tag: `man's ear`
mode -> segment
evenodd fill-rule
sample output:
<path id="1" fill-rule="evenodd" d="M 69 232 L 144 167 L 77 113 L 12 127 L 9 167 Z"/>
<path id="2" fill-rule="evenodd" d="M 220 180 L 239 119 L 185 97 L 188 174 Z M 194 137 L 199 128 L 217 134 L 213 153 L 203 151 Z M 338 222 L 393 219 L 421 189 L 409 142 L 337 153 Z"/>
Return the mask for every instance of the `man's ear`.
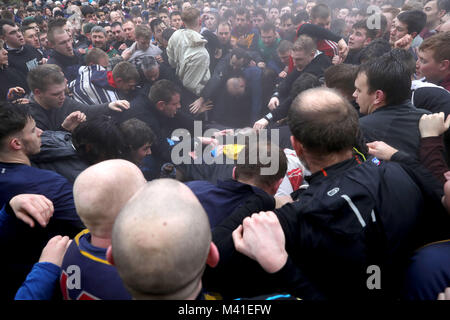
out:
<path id="1" fill-rule="evenodd" d="M 34 96 L 40 96 L 41 92 L 39 89 L 34 89 L 33 92 Z"/>
<path id="2" fill-rule="evenodd" d="M 11 139 L 9 143 L 10 148 L 16 151 L 21 149 L 22 148 L 22 144 L 20 140 L 16 137 L 15 137 Z"/>
<path id="3" fill-rule="evenodd" d="M 375 93 L 375 98 L 374 103 L 376 104 L 385 103 L 386 101 L 386 97 L 385 93 L 381 90 L 376 90 Z"/>
<path id="4" fill-rule="evenodd" d="M 292 135 L 291 135 L 290 139 L 292 146 L 295 151 L 298 157 L 299 155 L 299 158 L 301 154 L 303 154 L 304 149 L 301 143 Z"/>
<path id="5" fill-rule="evenodd" d="M 107 249 L 106 256 L 107 260 L 111 265 L 115 266 L 114 259 L 112 253 L 112 247 L 110 244 Z"/>
<path id="6" fill-rule="evenodd" d="M 214 243 L 212 242 L 211 242 L 206 264 L 212 268 L 216 267 L 218 265 L 220 257 L 219 258 L 219 253 L 218 249 Z"/>
<path id="7" fill-rule="evenodd" d="M 275 195 L 278 190 L 280 186 L 283 181 L 284 177 L 281 178 L 277 181 L 272 184 L 272 186 L 270 186 L 270 193 L 271 195 Z"/>
<path id="8" fill-rule="evenodd" d="M 439 69 L 441 72 L 445 72 L 450 71 L 450 60 L 442 60 L 439 65 Z"/>
<path id="9" fill-rule="evenodd" d="M 165 102 L 163 101 L 158 101 L 156 104 L 157 111 L 158 110 L 162 112 L 164 110 L 165 106 Z"/>
<path id="10" fill-rule="evenodd" d="M 233 167 L 232 175 L 232 179 L 235 180 L 236 180 L 235 172 L 236 168 L 236 166 Z"/>
<path id="11" fill-rule="evenodd" d="M 366 38 L 366 39 L 363 44 L 364 47 L 371 43 L 373 39 L 371 38 Z"/>

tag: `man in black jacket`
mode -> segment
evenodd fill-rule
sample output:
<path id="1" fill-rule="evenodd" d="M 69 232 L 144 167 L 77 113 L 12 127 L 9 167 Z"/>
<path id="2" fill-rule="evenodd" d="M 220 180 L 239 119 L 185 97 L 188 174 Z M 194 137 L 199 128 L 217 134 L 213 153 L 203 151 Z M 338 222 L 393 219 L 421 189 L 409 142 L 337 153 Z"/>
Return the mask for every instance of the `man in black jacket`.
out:
<path id="1" fill-rule="evenodd" d="M 379 141 L 383 141 L 399 150 L 402 150 L 410 154 L 414 157 L 418 158 L 418 154 L 420 139 L 420 134 L 418 126 L 419 121 L 422 115 L 429 113 L 427 110 L 420 109 L 413 107 L 410 101 L 411 95 L 411 81 L 410 74 L 402 62 L 394 57 L 390 52 L 383 56 L 360 66 L 357 77 L 355 81 L 355 91 L 353 95 L 360 108 L 360 112 L 365 115 L 360 120 L 360 124 L 363 135 L 368 142 Z"/>
<path id="2" fill-rule="evenodd" d="M 17 75 L 25 82 L 28 72 L 38 66 L 38 64 L 43 62 L 43 55 L 38 50 L 31 46 L 26 44 L 22 33 L 17 25 L 13 21 L 2 19 L 0 21 L 0 37 L 5 41 L 5 48 L 8 52 L 9 59 L 8 63 L 10 67 L 18 71 Z M 24 88 L 27 93 L 29 90 L 27 86 Z"/>
<path id="3" fill-rule="evenodd" d="M 33 95 L 30 99 L 30 111 L 35 121 L 38 128 L 44 131 L 48 130 L 57 131 L 59 130 L 72 131 L 82 122 L 88 117 L 104 114 L 109 114 L 113 111 L 121 112 L 124 109 L 129 109 L 129 102 L 125 100 L 119 100 L 109 103 L 91 106 L 80 103 L 65 95 L 65 92 L 67 87 L 65 78 L 59 66 L 51 64 L 46 64 L 40 66 L 29 72 L 27 80 Z"/>
<path id="4" fill-rule="evenodd" d="M 77 78 L 78 70 L 81 65 L 81 58 L 76 51 L 73 50 L 73 40 L 71 36 L 59 25 L 51 26 L 48 32 L 48 38 L 49 44 L 53 49 L 49 56 L 48 64 L 55 64 L 59 66 L 62 70 L 69 83 Z"/>
<path id="5" fill-rule="evenodd" d="M 346 100 L 333 90 L 321 88 L 306 90 L 294 100 L 289 115 L 289 122 L 292 133 L 291 142 L 297 154 L 312 174 L 307 179 L 309 186 L 292 194 L 294 202 L 275 210 L 275 215 L 268 213 L 252 214 L 274 209 L 274 201 L 270 197 L 254 196 L 213 230 L 213 240 L 219 249 L 221 260 L 216 269 L 208 269 L 204 281 L 207 290 L 224 293 L 228 296 L 249 296 L 264 292 L 288 292 L 305 299 L 342 299 L 391 298 L 396 294 L 406 259 L 414 250 L 434 237 L 440 238 L 440 224 L 449 230 L 448 225 L 441 222 L 446 216 L 438 196 L 432 198 L 433 202 L 426 202 L 426 190 L 434 190 L 434 185 L 423 189 L 425 179 L 396 163 L 383 163 L 375 158 L 363 163 L 351 154 L 359 128 L 357 112 Z M 375 268 L 382 279 L 382 286 L 373 276 Z"/>

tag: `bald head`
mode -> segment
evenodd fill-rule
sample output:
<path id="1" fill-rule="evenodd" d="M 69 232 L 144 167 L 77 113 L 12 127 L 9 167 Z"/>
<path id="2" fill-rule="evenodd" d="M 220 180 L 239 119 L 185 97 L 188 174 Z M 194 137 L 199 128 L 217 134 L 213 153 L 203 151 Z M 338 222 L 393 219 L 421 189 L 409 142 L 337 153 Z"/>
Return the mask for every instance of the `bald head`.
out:
<path id="1" fill-rule="evenodd" d="M 344 151 L 355 146 L 357 133 L 359 129 L 357 112 L 343 96 L 333 89 L 323 88 L 315 88 L 304 91 L 296 97 L 291 106 L 288 118 L 291 131 L 296 140 L 300 142 L 306 149 L 317 154 L 327 154 Z"/>
<path id="2" fill-rule="evenodd" d="M 183 299 L 199 293 L 201 286 L 201 279 L 206 263 L 211 243 L 211 235 L 208 217 L 198 200 L 189 188 L 183 184 L 173 179 L 161 179 L 150 182 L 133 197 L 121 211 L 114 225 L 112 239 L 112 254 L 115 264 L 124 283 L 135 299 Z"/>
<path id="3" fill-rule="evenodd" d="M 115 219 L 119 212 L 128 200 L 141 188 L 145 185 L 146 181 L 140 169 L 132 163 L 124 160 L 115 159 L 101 162 L 86 169 L 78 176 L 74 184 L 74 199 L 77 212 L 83 222 L 90 231 L 92 235 L 103 238 L 111 238 L 112 229 Z"/>

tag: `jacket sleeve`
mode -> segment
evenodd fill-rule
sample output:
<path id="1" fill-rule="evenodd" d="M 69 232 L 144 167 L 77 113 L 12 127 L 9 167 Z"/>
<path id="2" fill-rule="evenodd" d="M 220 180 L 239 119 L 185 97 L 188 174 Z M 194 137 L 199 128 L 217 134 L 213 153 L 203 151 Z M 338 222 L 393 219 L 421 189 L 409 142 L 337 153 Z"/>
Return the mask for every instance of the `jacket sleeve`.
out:
<path id="1" fill-rule="evenodd" d="M 51 300 L 55 289 L 57 286 L 61 270 L 58 266 L 52 263 L 46 262 L 39 262 L 34 265 L 33 268 L 22 285 L 16 293 L 15 300 Z"/>
<path id="2" fill-rule="evenodd" d="M 432 172 L 435 177 L 443 184 L 445 184 L 446 180 L 443 174 L 449 170 L 447 165 L 443 157 L 444 151 L 443 139 L 441 135 L 438 137 L 432 137 L 422 138 L 421 141 L 420 153 L 419 154 L 421 163 Z"/>

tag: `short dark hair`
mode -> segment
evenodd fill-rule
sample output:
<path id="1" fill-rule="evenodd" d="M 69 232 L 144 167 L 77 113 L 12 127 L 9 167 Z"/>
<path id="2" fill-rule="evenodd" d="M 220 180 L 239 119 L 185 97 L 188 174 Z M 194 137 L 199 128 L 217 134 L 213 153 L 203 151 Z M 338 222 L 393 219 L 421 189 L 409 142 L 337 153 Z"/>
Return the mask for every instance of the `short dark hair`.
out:
<path id="1" fill-rule="evenodd" d="M 152 144 L 155 139 L 155 135 L 149 126 L 144 122 L 135 118 L 131 119 L 127 120 L 119 125 L 119 127 L 123 135 L 124 139 L 124 143 L 131 148 L 130 152 L 138 149 L 147 143 Z"/>
<path id="2" fill-rule="evenodd" d="M 398 20 L 403 23 L 406 24 L 408 30 L 408 34 L 411 34 L 415 32 L 419 34 L 425 26 L 427 17 L 426 16 L 426 15 L 423 11 L 419 10 L 408 10 L 410 11 L 405 11 L 400 13 L 397 17 Z"/>
<path id="3" fill-rule="evenodd" d="M 261 27 L 261 32 L 267 32 L 271 31 L 276 32 L 276 28 L 274 24 L 271 22 L 265 22 Z"/>
<path id="4" fill-rule="evenodd" d="M 341 91 L 350 96 L 354 93 L 355 89 L 354 83 L 357 76 L 358 66 L 349 64 L 337 64 L 330 67 L 326 69 L 324 73 L 325 83 L 328 88 L 332 88 L 337 89 Z"/>
<path id="5" fill-rule="evenodd" d="M 349 149 L 356 145 L 359 128 L 358 115 L 354 107 L 344 98 L 332 89 L 318 88 L 306 90 L 296 98 L 292 104 L 288 114 L 288 121 L 290 129 L 295 139 L 301 143 L 307 149 L 319 155 L 325 155 Z M 328 91 L 335 92 L 337 98 L 326 103 L 326 107 L 320 108 L 308 108 L 303 101 L 305 96 L 311 94 L 317 94 L 319 99 L 323 99 L 322 91 Z"/>
<path id="6" fill-rule="evenodd" d="M 235 12 L 235 15 L 242 15 L 240 16 L 244 15 L 248 21 L 249 19 L 250 21 L 250 15 L 249 11 L 246 8 L 242 7 L 238 7 Z"/>
<path id="7" fill-rule="evenodd" d="M 122 23 L 118 21 L 116 21 L 111 24 L 111 28 L 113 28 L 117 26 L 120 26 L 122 29 Z"/>
<path id="8" fill-rule="evenodd" d="M 380 29 L 370 28 L 368 26 L 367 19 L 363 20 L 360 20 L 353 24 L 352 28 L 356 30 L 357 29 L 364 29 L 366 32 L 366 37 L 372 39 L 372 41 L 376 37 L 379 30 Z"/>
<path id="9" fill-rule="evenodd" d="M 4 35 L 3 32 L 3 27 L 4 25 L 8 25 L 12 27 L 15 27 L 16 25 L 17 24 L 13 21 L 8 19 L 0 19 L 0 36 Z"/>
<path id="10" fill-rule="evenodd" d="M 290 96 L 294 99 L 297 95 L 306 90 L 309 89 L 321 86 L 321 82 L 320 82 L 318 77 L 312 74 L 308 73 L 302 73 L 294 82 L 291 87 Z"/>
<path id="11" fill-rule="evenodd" d="M 319 3 L 312 8 L 310 12 L 310 18 L 313 19 L 321 18 L 322 19 L 326 19 L 330 16 L 331 12 L 329 6 L 323 3 Z"/>
<path id="12" fill-rule="evenodd" d="M 52 64 L 42 64 L 28 72 L 27 77 L 27 81 L 29 88 L 33 91 L 38 88 L 41 91 L 46 91 L 50 85 L 61 84 L 65 82 L 65 77 L 61 69 L 58 65 Z"/>
<path id="13" fill-rule="evenodd" d="M 162 34 L 162 38 L 167 41 L 169 41 L 170 37 L 172 36 L 175 31 L 175 30 L 169 27 L 168 28 L 164 30 Z"/>
<path id="14" fill-rule="evenodd" d="M 411 97 L 411 77 L 404 64 L 400 61 L 390 52 L 381 57 L 374 59 L 363 64 L 359 67 L 358 74 L 363 73 L 367 76 L 368 87 L 370 93 L 380 90 L 384 92 L 386 97 L 386 104 L 400 104 Z"/>
<path id="15" fill-rule="evenodd" d="M 92 6 L 88 5 L 86 5 L 81 7 L 81 12 L 84 18 L 88 14 L 95 14 L 95 10 Z"/>
<path id="16" fill-rule="evenodd" d="M 254 10 L 253 15 L 254 17 L 258 16 L 262 16 L 265 21 L 267 17 L 266 14 L 266 13 L 263 8 L 258 8 Z"/>
<path id="17" fill-rule="evenodd" d="M 155 18 L 157 19 L 153 19 L 150 23 L 150 27 L 153 33 L 154 33 L 156 27 L 160 25 L 160 24 L 165 22 L 159 18 Z"/>
<path id="18" fill-rule="evenodd" d="M 256 143 L 252 143 L 252 139 L 247 140 L 243 150 L 240 152 L 235 170 L 235 179 L 252 179 L 258 187 L 262 187 L 271 186 L 285 176 L 287 169 L 287 160 L 284 151 L 276 145 L 258 138 L 260 137 L 256 135 Z M 270 168 L 273 163 L 267 163 L 266 159 L 261 158 L 262 155 L 266 156 L 270 159 L 278 162 L 278 170 L 275 174 L 267 175 L 261 174 L 261 168 Z M 274 155 L 278 155 L 278 158 L 272 159 Z M 256 159 L 256 163 L 251 162 Z"/>
<path id="19" fill-rule="evenodd" d="M 398 48 L 393 48 L 395 49 L 392 49 L 390 54 L 394 57 L 399 61 L 403 63 L 409 75 L 410 76 L 415 75 L 414 74 L 416 70 L 416 61 L 412 53 L 406 50 Z"/>
<path id="20" fill-rule="evenodd" d="M 171 101 L 171 100 L 174 95 L 175 94 L 180 92 L 180 89 L 172 82 L 168 80 L 163 79 L 158 81 L 153 84 L 150 90 L 149 95 L 148 97 L 151 102 L 155 104 L 159 101 L 163 101 L 167 103 Z"/>
<path id="21" fill-rule="evenodd" d="M 360 61 L 361 63 L 366 62 L 381 56 L 387 52 L 389 52 L 391 49 L 389 42 L 383 39 L 376 39 L 372 41 L 366 46 L 366 47 L 361 50 L 360 55 Z"/>
<path id="22" fill-rule="evenodd" d="M 112 71 L 113 78 L 116 79 L 120 78 L 125 81 L 136 80 L 134 81 L 139 81 L 140 77 L 137 69 L 135 65 L 127 61 L 122 61 L 117 64 L 114 67 Z"/>
<path id="23" fill-rule="evenodd" d="M 27 106 L 19 104 L 18 105 L 14 105 L 9 102 L 0 102 L 0 124 L 1 122 L 0 131 L 0 150 L 4 148 L 4 139 L 8 137 L 13 134 L 17 133 L 24 129 L 29 120 L 32 119 Z"/>
<path id="24" fill-rule="evenodd" d="M 102 116 L 90 117 L 84 122 L 80 123 L 72 133 L 72 142 L 79 156 L 85 161 L 92 165 L 105 160 L 112 159 L 122 158 L 125 148 L 123 137 L 117 123 L 110 116 L 100 115 Z"/>
<path id="25" fill-rule="evenodd" d="M 308 12 L 305 10 L 301 10 L 294 16 L 293 23 L 297 25 L 304 21 L 308 21 L 310 17 L 309 16 Z"/>
<path id="26" fill-rule="evenodd" d="M 450 12 L 450 0 L 438 0 L 437 3 L 438 10 L 443 10 L 447 13 Z"/>
<path id="27" fill-rule="evenodd" d="M 240 60 L 240 59 L 244 58 L 244 65 L 246 65 L 250 62 L 251 58 L 249 54 L 246 50 L 239 47 L 233 48 L 230 54 L 230 58 L 234 56 L 236 56 L 236 58 Z"/>

